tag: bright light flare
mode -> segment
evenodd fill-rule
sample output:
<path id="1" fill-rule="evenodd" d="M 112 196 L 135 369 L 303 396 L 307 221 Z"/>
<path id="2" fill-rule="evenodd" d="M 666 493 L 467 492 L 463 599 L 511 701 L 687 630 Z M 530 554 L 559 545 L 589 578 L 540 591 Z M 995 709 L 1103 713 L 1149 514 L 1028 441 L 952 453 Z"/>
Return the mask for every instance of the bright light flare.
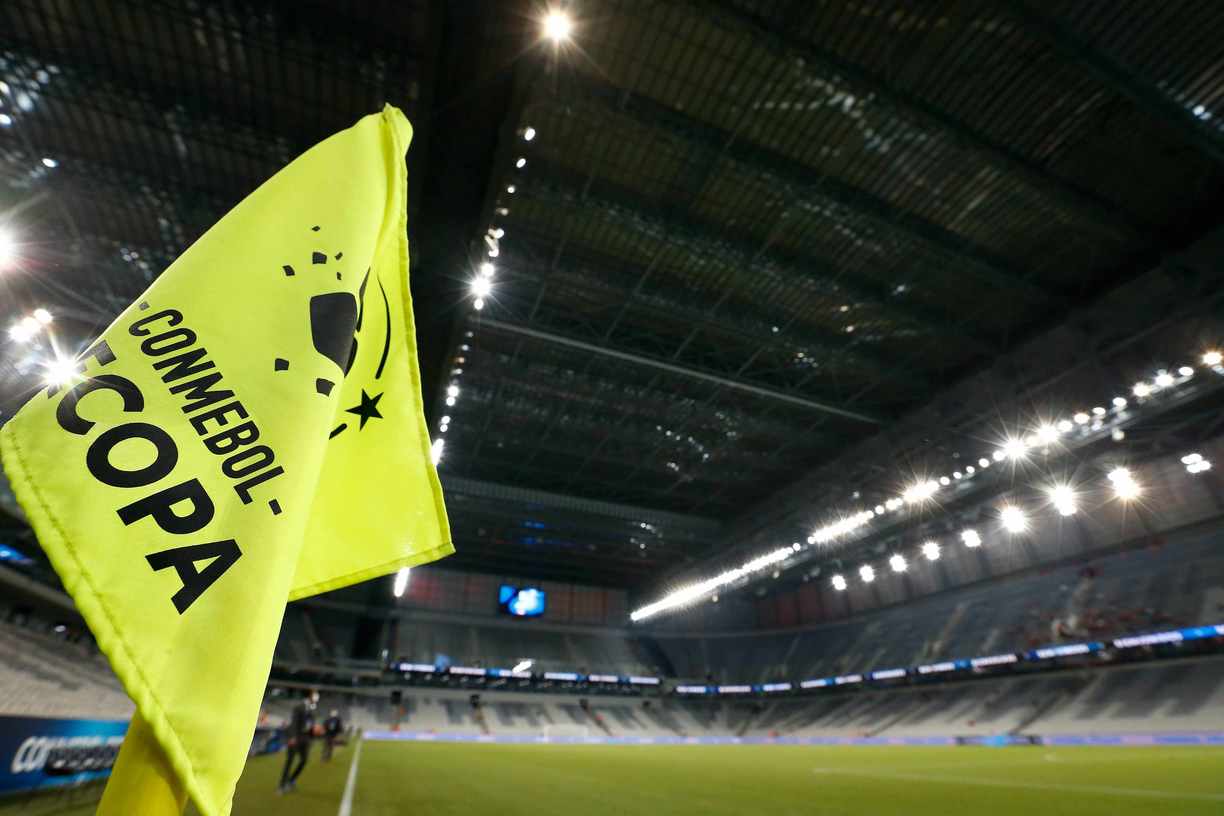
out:
<path id="1" fill-rule="evenodd" d="M 889 564 L 892 570 L 897 573 L 905 572 L 908 568 L 907 560 L 900 554 L 893 554 L 889 560 Z"/>
<path id="2" fill-rule="evenodd" d="M 875 573 L 874 568 L 869 565 L 862 565 L 859 570 L 860 579 L 865 583 L 872 583 L 875 579 Z"/>
<path id="3" fill-rule="evenodd" d="M 931 561 L 938 560 L 941 554 L 940 545 L 936 542 L 931 540 L 923 543 L 921 547 L 921 551 L 924 557 Z"/>
<path id="4" fill-rule="evenodd" d="M 981 547 L 982 540 L 978 532 L 972 529 L 967 529 L 961 532 L 961 538 L 966 547 L 973 548 Z"/>
<path id="5" fill-rule="evenodd" d="M 393 592 L 394 597 L 401 598 L 405 593 L 409 582 L 411 567 L 403 567 L 396 573 L 394 581 Z"/>
<path id="6" fill-rule="evenodd" d="M 1051 423 L 1043 423 L 1037 430 L 1035 434 L 1038 441 L 1045 445 L 1049 445 L 1057 441 L 1062 432 L 1059 427 Z"/>
<path id="7" fill-rule="evenodd" d="M 1142 398 L 1149 396 L 1151 393 L 1151 386 L 1144 382 L 1138 382 L 1133 386 L 1132 391 L 1135 397 Z"/>
<path id="8" fill-rule="evenodd" d="M 996 461 L 1004 457 L 1014 462 L 1026 458 L 1028 451 L 1028 445 L 1024 440 L 1017 438 L 1008 438 L 996 453 Z M 997 456 L 1001 451 L 1002 457 Z"/>
<path id="9" fill-rule="evenodd" d="M 571 37 L 573 29 L 573 21 L 567 13 L 558 9 L 552 9 L 545 17 L 542 22 L 543 35 L 557 44 L 567 41 Z"/>
<path id="10" fill-rule="evenodd" d="M 445 444 L 445 440 L 441 439 L 437 439 L 432 442 L 430 453 L 432 465 L 437 466 L 443 458 Z"/>
<path id="11" fill-rule="evenodd" d="M 490 295 L 492 288 L 492 284 L 488 277 L 483 275 L 473 279 L 470 283 L 470 290 L 473 296 L 477 298 L 484 298 Z"/>
<path id="12" fill-rule="evenodd" d="M 77 365 L 73 359 L 58 356 L 53 360 L 44 364 L 44 380 L 47 385 L 61 387 L 71 383 L 78 375 Z"/>
<path id="13" fill-rule="evenodd" d="M 831 582 L 833 587 L 836 591 L 845 591 L 848 585 L 844 576 L 839 574 L 832 576 Z"/>
<path id="14" fill-rule="evenodd" d="M 0 227 L 0 270 L 7 268 L 15 262 L 17 258 L 17 244 L 15 238 L 9 230 Z"/>
<path id="15" fill-rule="evenodd" d="M 1117 467 L 1108 474 L 1107 478 L 1111 483 L 1117 497 L 1125 501 L 1133 500 L 1141 495 L 1142 489 L 1128 469 L 1124 467 Z"/>
<path id="16" fill-rule="evenodd" d="M 708 596 L 715 590 L 733 582 L 746 575 L 758 572 L 790 557 L 794 552 L 789 545 L 758 557 L 736 568 L 731 569 L 713 577 L 677 590 L 665 596 L 660 600 L 642 607 L 632 612 L 630 618 L 635 622 L 643 620 L 668 609 L 683 606 Z"/>
<path id="17" fill-rule="evenodd" d="M 902 497 L 906 503 L 914 504 L 928 500 L 938 491 L 940 484 L 934 480 L 924 480 L 913 485 L 905 490 Z"/>
<path id="18" fill-rule="evenodd" d="M 46 308 L 38 308 L 32 313 L 32 317 L 41 325 L 49 325 L 53 320 L 53 316 Z"/>
<path id="19" fill-rule="evenodd" d="M 511 670 L 512 673 L 518 673 L 527 671 L 534 665 L 534 661 L 530 659 L 521 659 Z"/>
<path id="20" fill-rule="evenodd" d="M 1013 505 L 1006 505 L 1000 512 L 1000 520 L 1002 525 L 1009 533 L 1016 534 L 1023 533 L 1028 527 L 1028 521 L 1026 516 L 1021 509 Z"/>
<path id="21" fill-rule="evenodd" d="M 1051 503 L 1062 516 L 1070 516 L 1076 514 L 1078 507 L 1076 494 L 1070 485 L 1061 484 L 1050 487 L 1047 491 Z"/>
<path id="22" fill-rule="evenodd" d="M 1202 360 L 1205 365 L 1212 366 L 1219 366 L 1224 359 L 1224 354 L 1223 356 L 1219 350 L 1210 350 L 1203 354 Z"/>

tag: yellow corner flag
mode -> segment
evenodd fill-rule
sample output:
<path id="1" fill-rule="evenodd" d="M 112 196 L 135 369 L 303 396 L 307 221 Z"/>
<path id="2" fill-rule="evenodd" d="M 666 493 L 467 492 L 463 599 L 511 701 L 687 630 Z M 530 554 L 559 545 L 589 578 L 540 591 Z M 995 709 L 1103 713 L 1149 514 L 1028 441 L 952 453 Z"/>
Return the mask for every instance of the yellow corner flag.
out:
<path id="1" fill-rule="evenodd" d="M 107 814 L 160 814 L 181 809 L 184 789 L 204 816 L 226 815 L 252 739 L 286 602 L 443 557 L 453 550 L 423 414 L 408 279 L 405 154 L 412 130 L 400 110 L 389 107 L 314 147 L 255 191 L 194 244 L 76 360 L 77 377 L 39 392 L 0 431 L 2 463 L 39 540 L 139 711 L 101 809 Z"/>

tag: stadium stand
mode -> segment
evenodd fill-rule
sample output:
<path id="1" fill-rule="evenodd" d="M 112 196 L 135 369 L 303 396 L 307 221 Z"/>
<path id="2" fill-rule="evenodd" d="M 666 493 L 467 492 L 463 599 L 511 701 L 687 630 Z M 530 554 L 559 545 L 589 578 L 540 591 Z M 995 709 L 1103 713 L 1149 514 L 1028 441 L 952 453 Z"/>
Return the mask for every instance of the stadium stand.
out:
<path id="1" fill-rule="evenodd" d="M 132 714 L 133 706 L 104 660 L 95 650 L 46 633 L 38 625 L 22 626 L 7 622 L 0 625 L 0 714 L 111 719 L 128 719 Z"/>
<path id="2" fill-rule="evenodd" d="M 659 699 L 578 698 L 573 695 L 514 692 L 482 693 L 476 707 L 468 690 L 404 688 L 402 704 L 393 706 L 385 689 L 325 691 L 321 708 L 337 708 L 357 727 L 435 733 L 543 736 L 688 737 L 725 736 L 764 737 L 895 737 L 1144 733 L 1170 733 L 1224 730 L 1224 657 L 1184 659 L 1159 665 L 1138 664 L 1018 677 L 987 678 L 919 687 L 857 690 L 778 700 Z M 287 717 L 288 703 L 272 700 L 266 710 L 274 717 Z"/>
<path id="3" fill-rule="evenodd" d="M 1224 555 L 1219 550 L 1217 534 L 1193 529 L 1147 546 L 1031 571 L 1008 580 L 983 583 L 832 622 L 780 630 L 684 631 L 627 629 L 409 612 L 400 620 L 388 658 L 415 663 L 508 668 L 527 658 L 536 671 L 656 675 L 687 682 L 751 683 L 811 678 L 1030 649 L 1045 645 L 1224 621 Z M 288 607 L 276 656 L 282 663 L 340 665 L 371 671 L 381 668 L 382 661 L 346 650 L 362 611 L 342 603 L 324 601 Z"/>
<path id="4" fill-rule="evenodd" d="M 718 682 L 763 682 L 784 678 L 806 678 L 1032 648 L 1053 643 L 1224 620 L 1224 560 L 1217 533 L 1189 533 L 1161 546 L 1132 550 L 923 599 L 856 618 L 785 633 L 703 633 L 698 635 L 659 633 L 653 635 L 683 679 L 713 679 Z"/>

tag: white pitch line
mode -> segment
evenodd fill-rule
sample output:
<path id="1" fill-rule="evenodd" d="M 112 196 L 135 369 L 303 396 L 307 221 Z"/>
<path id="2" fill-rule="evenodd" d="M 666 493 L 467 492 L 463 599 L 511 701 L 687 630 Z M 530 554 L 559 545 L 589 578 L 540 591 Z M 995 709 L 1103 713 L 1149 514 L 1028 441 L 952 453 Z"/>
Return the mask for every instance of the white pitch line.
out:
<path id="1" fill-rule="evenodd" d="M 351 761 L 345 789 L 340 805 L 337 816 L 351 816 L 359 760 L 362 744 L 360 737 L 359 737 L 354 755 Z"/>
<path id="2" fill-rule="evenodd" d="M 1052 783 L 1022 782 L 1018 781 L 942 775 L 845 770 L 828 768 L 814 768 L 813 773 L 892 779 L 907 781 L 947 783 L 993 787 L 1049 790 L 1160 799 L 1184 799 L 1206 801 L 1224 801 L 1224 794 L 1191 793 L 1107 786 Z"/>

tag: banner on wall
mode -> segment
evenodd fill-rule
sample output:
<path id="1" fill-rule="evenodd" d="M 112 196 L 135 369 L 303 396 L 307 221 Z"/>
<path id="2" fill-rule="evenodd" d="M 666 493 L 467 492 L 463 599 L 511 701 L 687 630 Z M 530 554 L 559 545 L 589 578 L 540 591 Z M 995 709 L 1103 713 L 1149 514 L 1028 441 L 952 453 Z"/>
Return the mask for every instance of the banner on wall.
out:
<path id="1" fill-rule="evenodd" d="M 109 774 L 128 727 L 127 721 L 58 719 L 0 716 L 0 795 L 70 784 L 76 784 L 102 778 Z"/>

